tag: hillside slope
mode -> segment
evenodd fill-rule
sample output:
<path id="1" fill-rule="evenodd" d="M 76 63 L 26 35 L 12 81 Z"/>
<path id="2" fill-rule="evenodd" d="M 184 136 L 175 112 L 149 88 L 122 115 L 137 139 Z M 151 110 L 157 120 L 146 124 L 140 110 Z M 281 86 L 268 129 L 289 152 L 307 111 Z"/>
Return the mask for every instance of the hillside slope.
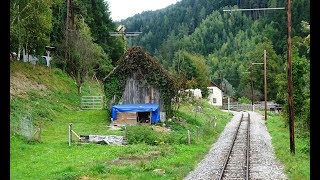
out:
<path id="1" fill-rule="evenodd" d="M 107 114 L 107 110 L 100 110 L 84 111 L 80 109 L 80 100 L 82 95 L 104 95 L 99 83 L 95 80 L 90 80 L 83 85 L 82 94 L 77 94 L 77 89 L 73 80 L 66 74 L 59 69 L 54 68 L 50 69 L 46 67 L 37 65 L 34 68 L 31 64 L 16 61 L 10 63 L 10 177 L 14 179 L 45 179 L 52 177 L 60 178 L 60 172 L 54 173 L 59 169 L 69 167 L 73 162 L 60 157 L 68 156 L 70 152 L 62 149 L 67 148 L 68 124 L 73 122 L 75 131 L 80 134 L 99 133 L 105 133 L 106 126 L 110 121 L 106 120 Z M 38 141 L 38 127 L 41 127 L 40 144 Z M 57 166 L 56 164 L 63 161 L 64 166 Z M 65 177 L 65 173 L 61 173 L 61 177 Z M 50 168 L 47 172 L 46 168 Z"/>
<path id="2" fill-rule="evenodd" d="M 167 123 L 153 126 L 131 126 L 127 128 L 127 133 L 123 130 L 112 130 L 108 128 L 110 121 L 107 110 L 80 110 L 80 97 L 77 93 L 75 84 L 70 77 L 58 69 L 50 69 L 40 66 L 33 66 L 29 64 L 20 62 L 12 62 L 10 69 L 11 104 L 10 115 L 10 179 L 151 179 L 182 179 L 202 158 L 207 152 L 226 124 L 232 116 L 213 107 L 204 101 L 203 112 L 193 112 L 193 104 L 182 104 L 177 113 L 180 118 L 170 119 Z M 128 135 L 128 146 L 112 146 L 96 144 L 79 144 L 77 138 L 73 136 L 72 146 L 68 146 L 68 123 L 72 123 L 73 130 L 80 135 Z M 96 81 L 90 81 L 83 86 L 83 95 L 101 95 L 102 91 Z M 191 131 L 192 140 L 189 146 L 186 135 L 187 129 Z M 168 132 L 158 132 L 164 125 L 172 130 Z M 40 143 L 38 140 L 37 127 L 41 127 Z M 216 118 L 216 126 L 212 125 L 213 114 Z M 166 174 L 159 174 L 156 169 L 162 169 Z M 201 135 L 198 130 L 202 128 Z"/>
<path id="3" fill-rule="evenodd" d="M 59 114 L 68 113 L 75 111 L 80 110 L 80 100 L 82 95 L 99 95 L 103 95 L 103 91 L 97 81 L 90 81 L 85 83 L 82 89 L 82 93 L 81 95 L 77 94 L 76 86 L 73 80 L 66 74 L 59 69 L 56 68 L 52 69 L 42 66 L 38 66 L 33 67 L 31 64 L 15 61 L 10 64 L 10 124 L 15 125 L 24 116 L 30 115 L 34 119 L 36 123 L 42 122 L 43 123 L 50 121 L 55 121 Z"/>

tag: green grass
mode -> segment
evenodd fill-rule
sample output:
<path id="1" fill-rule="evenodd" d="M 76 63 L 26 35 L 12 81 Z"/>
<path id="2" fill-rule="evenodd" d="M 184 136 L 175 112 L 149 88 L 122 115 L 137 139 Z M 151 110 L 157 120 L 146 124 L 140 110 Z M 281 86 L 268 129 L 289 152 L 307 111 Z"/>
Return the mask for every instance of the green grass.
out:
<path id="1" fill-rule="evenodd" d="M 290 153 L 289 127 L 286 127 L 284 119 L 281 116 L 269 114 L 267 123 L 267 127 L 272 138 L 272 143 L 274 147 L 276 156 L 281 162 L 285 166 L 285 170 L 288 176 L 288 178 L 293 180 L 310 179 L 310 140 L 309 136 L 302 136 L 299 134 L 295 133 L 295 153 L 294 155 Z M 297 127 L 294 128 L 297 130 Z"/>
<path id="2" fill-rule="evenodd" d="M 68 147 L 68 124 L 73 123 L 73 129 L 77 134 L 124 135 L 124 131 L 112 131 L 107 128 L 110 122 L 108 110 L 91 110 L 83 111 L 79 108 L 81 95 L 78 95 L 76 87 L 71 79 L 59 69 L 48 69 L 39 65 L 34 68 L 29 64 L 18 62 L 13 62 L 10 67 L 11 75 L 18 73 L 25 75 L 29 80 L 46 86 L 48 91 L 45 97 L 38 90 L 27 91 L 25 97 L 11 96 L 10 105 L 10 179 L 17 179 L 117 179 L 181 179 L 189 173 L 206 154 L 232 116 L 203 102 L 203 112 L 195 113 L 189 104 L 183 104 L 177 113 L 181 117 L 187 121 L 183 126 L 176 121 L 166 122 L 166 126 L 174 130 L 171 135 L 165 133 L 161 134 L 154 132 L 149 132 L 159 135 L 165 143 L 152 145 L 147 143 L 139 142 L 124 146 L 113 146 L 94 144 L 78 144 L 75 135 L 72 146 Z M 25 139 L 19 132 L 19 125 L 22 117 L 29 113 L 33 119 L 33 123 L 35 127 L 41 124 L 42 130 L 40 142 Z M 83 85 L 83 95 L 102 95 L 101 86 L 94 81 L 90 80 Z M 187 145 L 187 128 L 191 133 L 191 144 Z M 153 173 L 154 168 L 166 170 L 164 174 Z M 215 128 L 212 120 L 213 114 L 217 117 Z M 132 133 L 142 133 L 135 129 Z M 198 128 L 198 137 L 195 136 Z M 203 130 L 202 135 L 199 130 Z"/>

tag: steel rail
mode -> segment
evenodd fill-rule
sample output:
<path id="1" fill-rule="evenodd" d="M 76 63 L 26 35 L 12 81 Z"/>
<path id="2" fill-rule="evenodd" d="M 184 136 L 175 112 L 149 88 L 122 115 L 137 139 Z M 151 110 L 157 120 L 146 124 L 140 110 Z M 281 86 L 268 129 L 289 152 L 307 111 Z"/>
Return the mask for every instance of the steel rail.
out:
<path id="1" fill-rule="evenodd" d="M 219 178 L 219 180 L 221 180 L 224 174 L 224 172 L 228 163 L 229 159 L 231 153 L 236 139 L 238 132 L 238 131 L 243 120 L 243 112 L 241 118 L 241 119 L 238 126 L 236 131 L 233 137 L 232 144 L 230 148 L 227 156 L 224 162 L 224 164 L 221 172 Z"/>

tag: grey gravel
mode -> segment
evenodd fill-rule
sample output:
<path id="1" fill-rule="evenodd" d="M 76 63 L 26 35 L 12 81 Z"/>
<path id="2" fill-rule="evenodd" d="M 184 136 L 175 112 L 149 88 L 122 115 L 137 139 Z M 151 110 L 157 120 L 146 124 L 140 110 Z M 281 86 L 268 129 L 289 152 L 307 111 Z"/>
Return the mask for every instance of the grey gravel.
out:
<path id="1" fill-rule="evenodd" d="M 250 179 L 261 179 L 265 180 L 284 179 L 288 179 L 285 173 L 283 167 L 275 158 L 270 136 L 265 125 L 262 115 L 249 110 L 251 118 L 250 130 L 251 128 L 250 137 Z M 223 131 L 218 139 L 212 146 L 208 153 L 200 163 L 196 166 L 194 170 L 189 173 L 183 180 L 189 180 L 200 179 L 204 180 L 209 179 L 219 179 L 219 174 L 222 168 L 224 160 L 228 152 L 228 150 L 231 145 L 233 135 L 235 132 L 241 118 L 241 112 L 231 111 L 234 115 Z"/>

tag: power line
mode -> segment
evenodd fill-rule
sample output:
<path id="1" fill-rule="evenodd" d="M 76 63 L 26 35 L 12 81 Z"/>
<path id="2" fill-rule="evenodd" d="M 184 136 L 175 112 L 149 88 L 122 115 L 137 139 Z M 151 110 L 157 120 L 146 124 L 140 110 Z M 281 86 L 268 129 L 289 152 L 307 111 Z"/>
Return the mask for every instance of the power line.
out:
<path id="1" fill-rule="evenodd" d="M 252 11 L 257 10 L 255 11 L 268 10 L 281 10 L 286 9 L 284 7 L 281 7 L 277 8 L 259 8 L 245 9 L 237 9 L 223 10 L 225 12 L 240 11 Z"/>
<path id="2" fill-rule="evenodd" d="M 125 37 L 130 37 L 139 36 L 139 35 L 143 33 L 141 32 L 125 32 L 125 28 L 126 30 L 125 26 L 121 25 L 119 25 L 116 32 L 109 32 L 109 35 L 112 36 L 116 36 L 120 37 L 119 36 L 123 37 L 123 38 L 125 42 L 124 50 L 126 53 L 127 47 L 127 38 Z"/>

